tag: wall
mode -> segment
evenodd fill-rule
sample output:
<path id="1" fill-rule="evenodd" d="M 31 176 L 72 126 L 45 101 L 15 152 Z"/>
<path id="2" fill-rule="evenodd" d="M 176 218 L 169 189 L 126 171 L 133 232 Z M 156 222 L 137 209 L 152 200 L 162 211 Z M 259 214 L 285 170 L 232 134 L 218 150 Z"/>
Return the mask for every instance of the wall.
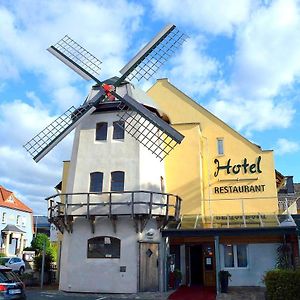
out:
<path id="1" fill-rule="evenodd" d="M 32 214 L 27 212 L 12 209 L 4 207 L 0 207 L 0 230 L 4 229 L 7 225 L 13 225 L 17 226 L 21 230 L 26 232 L 24 235 L 24 239 L 26 239 L 26 244 L 24 244 L 24 248 L 28 246 L 30 246 L 33 236 L 33 225 Z M 2 217 L 3 213 L 6 213 L 6 220 L 3 224 L 2 222 Z M 20 217 L 20 223 L 18 226 L 16 223 L 18 214 Z M 24 224 L 22 224 L 22 220 L 24 220 Z"/>
<path id="2" fill-rule="evenodd" d="M 174 128 L 185 135 L 183 142 L 174 149 L 166 159 L 166 179 L 168 192 L 178 194 L 183 198 L 182 214 L 223 215 L 230 214 L 255 214 L 259 213 L 272 214 L 277 212 L 277 195 L 274 164 L 272 151 L 265 151 L 242 136 L 204 108 L 195 102 L 171 84 L 165 79 L 161 79 L 147 92 L 163 111 L 167 113 Z M 218 165 L 214 162 L 217 158 L 221 166 L 226 165 L 230 158 L 232 165 L 243 164 L 245 157 L 249 165 L 245 173 L 242 167 L 237 174 L 227 174 L 225 169 L 220 170 L 218 175 L 214 176 Z M 216 188 L 228 186 L 236 187 L 243 186 L 263 186 L 260 192 L 250 190 L 246 192 L 230 193 L 216 193 Z M 217 155 L 217 138 L 224 138 L 224 155 Z M 249 172 L 250 165 L 257 162 L 259 156 L 261 158 L 260 165 L 261 173 L 254 169 L 254 174 Z"/>
<path id="3" fill-rule="evenodd" d="M 265 286 L 262 280 L 265 273 L 267 271 L 274 268 L 276 263 L 277 252 L 276 250 L 280 244 L 269 243 L 271 244 L 265 243 L 267 244 L 248 244 L 248 268 L 224 268 L 224 249 L 222 245 L 220 245 L 220 259 L 221 269 L 228 270 L 232 276 L 229 282 L 229 286 Z"/>
<path id="4" fill-rule="evenodd" d="M 160 242 L 160 235 L 156 228 L 156 224 L 149 222 L 142 234 L 137 234 L 135 230 L 135 226 L 133 221 L 126 218 L 119 218 L 117 224 L 117 230 L 114 234 L 112 223 L 106 218 L 96 219 L 95 233 L 92 234 L 89 222 L 83 218 L 77 218 L 74 225 L 72 234 L 64 233 L 63 240 L 61 263 L 60 284 L 59 288 L 64 291 L 81 292 L 121 293 L 133 293 L 137 292 L 138 280 L 138 240 L 153 242 Z M 121 246 L 120 259 L 87 258 L 87 240 L 90 238 L 103 235 L 116 237 L 121 239 Z M 145 235 L 149 230 L 153 230 L 154 235 L 148 240 Z M 120 273 L 120 266 L 126 266 L 126 272 Z"/>

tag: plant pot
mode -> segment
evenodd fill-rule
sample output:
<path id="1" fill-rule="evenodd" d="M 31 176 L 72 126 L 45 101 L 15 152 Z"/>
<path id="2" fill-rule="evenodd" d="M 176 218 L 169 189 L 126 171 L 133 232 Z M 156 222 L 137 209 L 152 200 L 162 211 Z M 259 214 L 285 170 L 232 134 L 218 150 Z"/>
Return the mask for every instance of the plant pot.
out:
<path id="1" fill-rule="evenodd" d="M 229 277 L 225 276 L 223 277 L 221 277 L 220 280 L 221 289 L 221 293 L 227 293 L 228 291 L 228 287 Z"/>

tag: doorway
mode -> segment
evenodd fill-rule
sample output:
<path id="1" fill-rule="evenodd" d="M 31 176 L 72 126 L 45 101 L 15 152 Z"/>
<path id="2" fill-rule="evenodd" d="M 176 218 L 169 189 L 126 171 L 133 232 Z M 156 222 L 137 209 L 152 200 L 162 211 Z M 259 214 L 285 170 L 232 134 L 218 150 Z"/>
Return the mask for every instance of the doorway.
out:
<path id="1" fill-rule="evenodd" d="M 190 245 L 186 246 L 186 251 L 187 283 L 190 285 L 195 285 L 207 287 L 215 287 L 216 283 L 215 260 L 214 252 L 214 248 L 212 244 L 198 244 L 194 245 Z"/>
<path id="2" fill-rule="evenodd" d="M 155 292 L 159 290 L 159 286 L 158 265 L 158 249 L 159 245 L 154 243 L 140 243 L 140 256 L 139 289 L 140 292 Z"/>
<path id="3" fill-rule="evenodd" d="M 203 264 L 202 249 L 202 245 L 195 245 L 190 247 L 190 265 L 191 281 L 191 285 L 203 285 Z"/>

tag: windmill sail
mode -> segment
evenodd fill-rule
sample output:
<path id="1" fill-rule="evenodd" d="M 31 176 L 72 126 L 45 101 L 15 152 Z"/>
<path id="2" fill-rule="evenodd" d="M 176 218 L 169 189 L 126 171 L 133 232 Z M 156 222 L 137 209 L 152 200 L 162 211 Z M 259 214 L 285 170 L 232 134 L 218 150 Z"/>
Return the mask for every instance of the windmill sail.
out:
<path id="1" fill-rule="evenodd" d="M 122 73 L 121 81 L 127 79 L 131 80 L 135 78 L 135 79 L 139 81 L 143 78 L 147 80 L 152 77 L 153 74 L 173 55 L 177 48 L 179 48 L 188 37 L 183 33 L 177 29 L 176 25 L 167 25 L 143 48 L 139 51 L 137 55 L 126 65 L 120 70 L 121 75 Z"/>
<path id="2" fill-rule="evenodd" d="M 49 47 L 47 50 L 56 57 L 86 80 L 90 80 L 92 79 L 98 83 L 101 83 L 97 78 L 101 70 L 100 65 L 102 62 L 84 48 L 77 43 L 67 35 L 59 41 L 53 46 Z"/>
<path id="3" fill-rule="evenodd" d="M 183 140 L 184 136 L 177 131 L 151 111 L 128 95 L 122 97 L 113 91 L 112 94 L 121 101 L 118 107 L 121 110 L 118 114 L 120 120 L 125 122 L 125 131 L 127 132 L 161 160 L 163 160 L 175 146 Z"/>
<path id="4" fill-rule="evenodd" d="M 38 134 L 25 144 L 24 147 L 27 151 L 33 158 L 37 162 L 40 160 L 53 148 L 66 136 L 86 117 L 92 113 L 103 96 L 103 90 L 100 90 L 89 102 L 79 108 L 71 107 L 60 116 L 56 119 Z"/>

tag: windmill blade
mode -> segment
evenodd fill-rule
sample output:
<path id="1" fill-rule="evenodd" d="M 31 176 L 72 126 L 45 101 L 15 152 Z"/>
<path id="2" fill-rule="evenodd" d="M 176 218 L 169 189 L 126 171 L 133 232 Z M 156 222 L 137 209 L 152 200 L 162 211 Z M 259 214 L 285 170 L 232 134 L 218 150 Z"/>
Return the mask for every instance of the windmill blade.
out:
<path id="1" fill-rule="evenodd" d="M 98 83 L 101 83 L 96 76 L 99 75 L 100 69 L 101 71 L 100 64 L 103 63 L 99 60 L 84 48 L 77 43 L 67 35 L 59 41 L 53 46 L 50 46 L 47 50 L 56 57 L 86 80 L 90 80 L 92 79 Z"/>
<path id="2" fill-rule="evenodd" d="M 116 92 L 111 92 L 116 98 L 120 100 L 120 103 L 118 107 L 121 110 L 118 114 L 120 120 L 125 122 L 125 131 L 137 140 L 161 160 L 163 160 L 175 146 L 183 140 L 184 136 L 177 131 L 151 111 L 146 108 L 141 104 L 128 95 L 121 97 Z"/>
<path id="3" fill-rule="evenodd" d="M 126 65 L 119 72 L 123 75 L 120 79 L 121 82 L 127 78 L 130 80 L 135 79 L 139 81 L 143 78 L 147 80 L 172 56 L 177 48 L 179 48 L 188 37 L 183 33 L 179 31 L 175 25 L 168 25 L 160 31 L 143 49 L 139 51 L 137 55 Z"/>
<path id="4" fill-rule="evenodd" d="M 23 146 L 36 162 L 40 161 L 48 152 L 52 149 L 66 136 L 86 117 L 92 113 L 96 108 L 97 104 L 103 99 L 104 95 L 103 89 L 99 89 L 101 90 L 88 102 L 84 105 L 77 108 L 73 106 L 71 107 L 59 117 L 56 119 L 38 134 L 29 141 Z"/>

